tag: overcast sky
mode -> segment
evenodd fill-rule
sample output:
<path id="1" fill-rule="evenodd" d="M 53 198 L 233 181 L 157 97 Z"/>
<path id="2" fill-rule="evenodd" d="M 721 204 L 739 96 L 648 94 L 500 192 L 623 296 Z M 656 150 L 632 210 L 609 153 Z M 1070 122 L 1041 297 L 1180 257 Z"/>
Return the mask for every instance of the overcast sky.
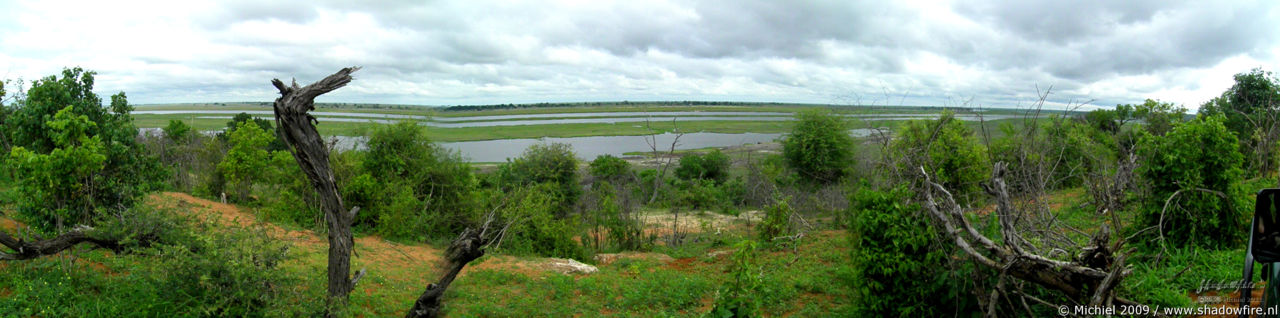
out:
<path id="1" fill-rule="evenodd" d="M 125 90 L 133 103 L 236 101 L 271 101 L 276 95 L 268 80 L 295 77 L 304 85 L 346 66 L 363 66 L 352 85 L 320 99 L 324 102 L 362 102 L 440 105 L 615 100 L 707 100 L 930 105 L 1027 106 L 1039 89 L 1054 87 L 1053 102 L 1111 106 L 1151 98 L 1178 103 L 1192 109 L 1231 86 L 1231 75 L 1259 67 L 1273 71 L 1280 63 L 1280 6 L 1274 1 L 981 1 L 959 2 L 879 1 L 564 1 L 560 2 L 414 1 L 37 1 L 0 1 L 0 78 L 30 80 L 59 72 L 66 65 L 98 71 L 97 89 L 102 95 Z"/>

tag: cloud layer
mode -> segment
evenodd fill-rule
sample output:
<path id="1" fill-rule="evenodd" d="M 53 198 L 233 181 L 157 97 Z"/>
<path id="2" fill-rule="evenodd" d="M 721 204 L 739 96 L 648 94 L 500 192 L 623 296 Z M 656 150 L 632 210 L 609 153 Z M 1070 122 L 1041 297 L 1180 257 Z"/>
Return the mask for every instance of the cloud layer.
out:
<path id="1" fill-rule="evenodd" d="M 187 1 L 117 2 L 35 1 L 0 4 L 0 77 L 33 79 L 58 72 L 63 66 L 81 66 L 99 72 L 98 89 L 104 93 L 126 91 L 134 103 L 233 101 L 270 101 L 274 94 L 268 81 L 275 77 L 312 81 L 348 65 L 365 66 L 352 86 L 321 101 L 443 105 L 607 100 L 712 100 L 1009 107 L 1028 106 L 1039 91 L 1053 87 L 1053 105 L 1089 102 L 1100 107 L 1155 98 L 1195 107 L 1231 86 L 1231 75 L 1257 67 L 1272 69 L 1280 60 L 1280 6 L 1268 1 L 1221 3 L 1198 1 L 982 1 L 961 3 L 872 1 L 567 1 L 552 2 L 423 1 L 306 1 Z"/>

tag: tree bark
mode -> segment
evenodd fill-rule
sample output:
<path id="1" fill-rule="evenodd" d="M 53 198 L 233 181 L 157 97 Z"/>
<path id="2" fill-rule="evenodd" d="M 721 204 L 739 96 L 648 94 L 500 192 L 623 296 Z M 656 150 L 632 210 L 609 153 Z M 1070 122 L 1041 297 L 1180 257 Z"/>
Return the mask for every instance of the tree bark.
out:
<path id="1" fill-rule="evenodd" d="M 118 252 L 122 249 L 116 241 L 97 239 L 87 234 L 90 229 L 81 227 L 51 239 L 28 242 L 14 238 L 4 231 L 0 231 L 0 244 L 12 249 L 15 253 L 8 253 L 0 252 L 0 261 L 26 260 L 46 255 L 55 254 L 81 243 L 88 243 Z"/>
<path id="2" fill-rule="evenodd" d="M 487 228 L 483 231 L 478 231 L 468 228 L 456 239 L 451 243 L 446 255 L 446 271 L 436 283 L 430 284 L 415 302 L 413 307 L 406 313 L 406 318 L 432 318 L 441 316 L 442 299 L 447 288 L 465 266 L 470 262 L 484 255 L 484 249 L 494 238 L 490 236 L 486 237 L 485 232 L 489 232 Z"/>
<path id="3" fill-rule="evenodd" d="M 328 306 L 333 308 L 346 303 L 354 284 L 351 278 L 350 260 L 353 249 L 351 225 L 358 208 L 346 212 L 329 164 L 329 151 L 315 127 L 316 119 L 307 113 L 314 109 L 314 99 L 318 96 L 342 87 L 352 81 L 351 73 L 357 71 L 360 67 L 347 67 L 319 81 L 299 88 L 295 80 L 289 87 L 278 79 L 273 79 L 272 83 L 282 95 L 274 101 L 274 118 L 284 140 L 289 146 L 296 161 L 310 180 L 313 187 L 317 192 L 325 217 L 328 229 L 329 252 L 328 261 Z"/>

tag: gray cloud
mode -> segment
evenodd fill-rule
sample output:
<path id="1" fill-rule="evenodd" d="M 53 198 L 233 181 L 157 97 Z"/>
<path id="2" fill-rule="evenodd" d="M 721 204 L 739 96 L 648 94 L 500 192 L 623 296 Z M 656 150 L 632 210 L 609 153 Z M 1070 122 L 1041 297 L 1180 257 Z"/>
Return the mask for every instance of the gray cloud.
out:
<path id="1" fill-rule="evenodd" d="M 325 98 L 330 100 L 421 104 L 453 104 L 640 99 L 687 99 L 839 103 L 851 96 L 864 103 L 1016 105 L 1029 103 L 1040 89 L 1054 88 L 1054 105 L 1090 100 L 1101 106 L 1158 98 L 1194 106 L 1228 88 L 1231 75 L 1258 66 L 1275 65 L 1280 56 L 1280 12 L 1272 2 L 1110 1 L 985 1 L 929 4 L 885 1 L 619 1 L 553 2 L 288 0 L 139 4 L 53 4 L 30 2 L 0 4 L 0 69 L 15 77 L 35 78 L 57 72 L 63 66 L 82 66 L 99 71 L 101 90 L 125 90 L 136 103 L 272 99 L 273 93 L 266 80 L 275 77 L 312 81 L 346 65 L 365 66 L 352 87 Z"/>

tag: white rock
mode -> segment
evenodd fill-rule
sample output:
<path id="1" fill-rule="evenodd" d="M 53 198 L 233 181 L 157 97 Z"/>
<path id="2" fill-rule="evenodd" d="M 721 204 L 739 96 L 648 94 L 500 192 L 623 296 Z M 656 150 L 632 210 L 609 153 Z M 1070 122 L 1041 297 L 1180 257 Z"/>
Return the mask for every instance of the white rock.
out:
<path id="1" fill-rule="evenodd" d="M 550 258 L 547 266 L 552 270 L 564 274 L 576 274 L 574 273 L 589 274 L 594 273 L 599 270 L 594 266 L 571 259 Z"/>

